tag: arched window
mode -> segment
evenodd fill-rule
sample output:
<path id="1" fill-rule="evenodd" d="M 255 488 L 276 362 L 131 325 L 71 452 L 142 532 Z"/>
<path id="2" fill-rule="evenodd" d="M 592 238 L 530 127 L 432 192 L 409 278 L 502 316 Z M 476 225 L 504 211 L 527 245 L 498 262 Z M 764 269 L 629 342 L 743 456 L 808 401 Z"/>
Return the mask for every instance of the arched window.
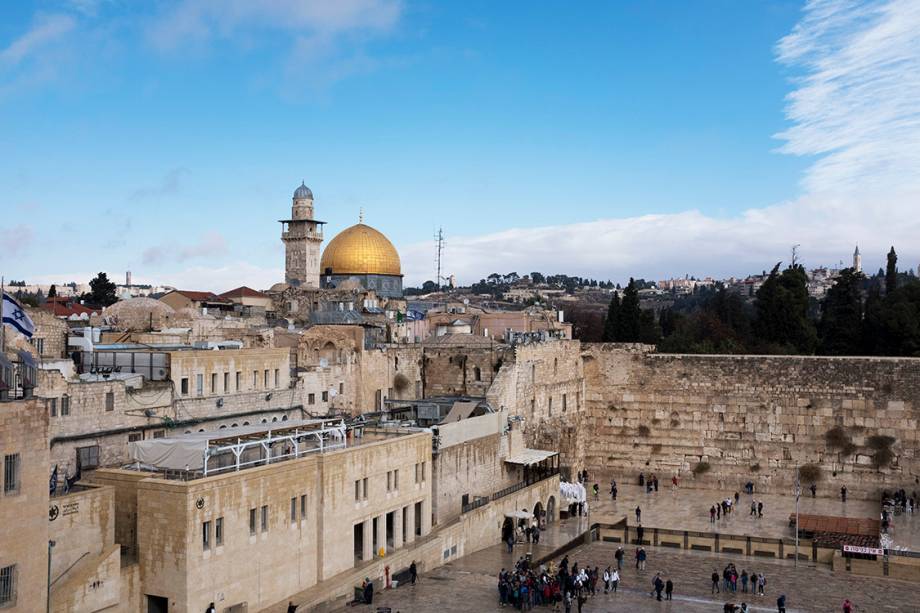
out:
<path id="1" fill-rule="evenodd" d="M 239 426 L 238 425 L 237 423 L 233 423 L 231 427 L 235 428 Z"/>
<path id="2" fill-rule="evenodd" d="M 285 415 L 283 416 L 282 417 L 281 421 L 287 421 L 289 416 Z"/>
<path id="3" fill-rule="evenodd" d="M 243 421 L 243 426 L 248 426 L 251 424 L 247 421 L 245 421 L 244 423 Z"/>
<path id="4" fill-rule="evenodd" d="M 272 420 L 273 424 L 274 423 L 278 421 L 278 418 L 277 417 L 273 417 Z"/>
<path id="5" fill-rule="evenodd" d="M 267 419 L 263 418 L 261 421 L 262 424 L 266 424 L 267 423 Z"/>
<path id="6" fill-rule="evenodd" d="M 227 426 L 224 424 L 223 424 L 219 426 L 219 429 L 225 429 Z"/>

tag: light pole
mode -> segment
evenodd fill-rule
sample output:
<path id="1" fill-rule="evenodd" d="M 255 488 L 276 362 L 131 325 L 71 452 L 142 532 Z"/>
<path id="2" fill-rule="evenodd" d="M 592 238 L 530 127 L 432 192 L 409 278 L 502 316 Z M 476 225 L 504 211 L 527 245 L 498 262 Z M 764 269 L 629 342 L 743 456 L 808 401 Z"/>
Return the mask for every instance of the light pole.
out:
<path id="1" fill-rule="evenodd" d="M 800 488 L 799 467 L 796 466 L 794 491 L 795 497 L 795 552 L 794 567 L 797 567 L 799 555 L 799 510 Z"/>
<path id="2" fill-rule="evenodd" d="M 51 609 L 51 578 L 52 556 L 52 549 L 56 544 L 54 540 L 48 540 L 48 551 L 47 574 L 46 606 L 46 612 L 50 613 Z"/>

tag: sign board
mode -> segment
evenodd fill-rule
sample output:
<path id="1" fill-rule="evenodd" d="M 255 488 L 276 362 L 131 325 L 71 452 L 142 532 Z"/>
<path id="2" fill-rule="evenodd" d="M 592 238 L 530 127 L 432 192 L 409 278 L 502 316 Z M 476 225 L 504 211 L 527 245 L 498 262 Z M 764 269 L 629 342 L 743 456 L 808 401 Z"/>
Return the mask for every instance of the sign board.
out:
<path id="1" fill-rule="evenodd" d="M 848 553 L 852 553 L 872 555 L 884 555 L 884 549 L 878 548 L 869 547 L 865 547 L 850 545 L 843 545 L 843 551 Z"/>

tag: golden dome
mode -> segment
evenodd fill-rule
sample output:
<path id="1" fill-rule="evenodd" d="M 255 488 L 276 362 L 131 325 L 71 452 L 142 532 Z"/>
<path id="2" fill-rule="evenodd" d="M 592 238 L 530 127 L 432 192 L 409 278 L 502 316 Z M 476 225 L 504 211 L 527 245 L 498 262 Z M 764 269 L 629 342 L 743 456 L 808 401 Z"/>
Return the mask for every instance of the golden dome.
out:
<path id="1" fill-rule="evenodd" d="M 398 253 L 390 241 L 381 233 L 372 227 L 359 223 L 344 230 L 332 239 L 326 247 L 322 255 L 320 268 L 321 274 L 327 274 L 327 270 L 331 269 L 333 274 L 358 274 L 401 275 L 400 259 Z"/>

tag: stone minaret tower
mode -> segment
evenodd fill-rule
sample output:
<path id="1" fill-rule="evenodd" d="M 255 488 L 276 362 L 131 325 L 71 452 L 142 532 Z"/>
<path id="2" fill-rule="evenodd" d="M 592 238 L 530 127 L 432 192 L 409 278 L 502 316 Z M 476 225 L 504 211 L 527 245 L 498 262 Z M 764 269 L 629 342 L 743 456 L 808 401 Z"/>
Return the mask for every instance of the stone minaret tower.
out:
<path id="1" fill-rule="evenodd" d="M 313 193 L 304 183 L 294 191 L 291 219 L 280 220 L 283 226 L 281 239 L 284 243 L 286 251 L 285 274 L 285 282 L 293 286 L 319 288 L 320 246 L 323 240 L 322 226 L 325 222 L 314 220 Z"/>
<path id="2" fill-rule="evenodd" d="M 854 272 L 858 273 L 862 272 L 861 255 L 857 244 L 853 256 L 853 266 Z"/>

